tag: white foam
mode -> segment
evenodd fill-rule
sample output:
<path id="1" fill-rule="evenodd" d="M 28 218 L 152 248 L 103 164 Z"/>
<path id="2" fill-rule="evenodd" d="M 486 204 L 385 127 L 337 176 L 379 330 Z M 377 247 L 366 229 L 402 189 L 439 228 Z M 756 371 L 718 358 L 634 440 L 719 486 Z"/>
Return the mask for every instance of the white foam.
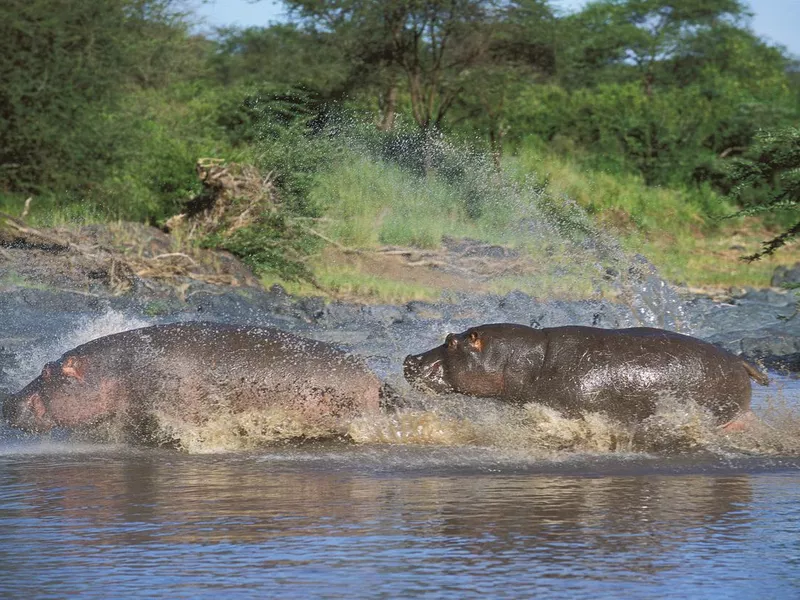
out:
<path id="1" fill-rule="evenodd" d="M 20 350 L 17 354 L 17 361 L 19 366 L 15 369 L 9 369 L 8 376 L 13 388 L 20 389 L 40 374 L 43 366 L 47 363 L 56 360 L 66 352 L 90 341 L 105 336 L 150 325 L 148 321 L 138 317 L 131 316 L 115 310 L 110 310 L 104 314 L 94 317 L 87 317 L 77 320 L 73 329 L 57 337 L 55 341 L 45 345 L 31 347 Z"/>

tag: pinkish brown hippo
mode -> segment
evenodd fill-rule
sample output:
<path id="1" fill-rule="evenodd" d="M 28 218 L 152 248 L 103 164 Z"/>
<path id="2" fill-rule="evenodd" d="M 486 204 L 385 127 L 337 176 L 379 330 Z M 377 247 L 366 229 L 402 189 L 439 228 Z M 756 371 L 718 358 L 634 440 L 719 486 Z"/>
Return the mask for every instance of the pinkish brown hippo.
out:
<path id="1" fill-rule="evenodd" d="M 45 432 L 54 428 L 81 429 L 113 420 L 129 431 L 138 432 L 157 410 L 179 416 L 189 422 L 199 422 L 223 414 L 277 407 L 310 422 L 333 426 L 355 416 L 379 411 L 382 383 L 361 360 L 329 344 L 304 338 L 276 329 L 201 322 L 190 322 L 147 327 L 106 336 L 79 346 L 43 368 L 41 375 L 19 392 L 8 397 L 3 404 L 3 417 L 11 426 L 34 432 Z"/>
<path id="2" fill-rule="evenodd" d="M 601 412 L 623 421 L 640 421 L 654 414 L 659 398 L 666 397 L 693 401 L 710 410 L 722 427 L 740 429 L 750 419 L 751 379 L 767 386 L 768 378 L 745 360 L 704 341 L 689 336 L 653 328 L 606 329 L 578 326 L 535 329 L 521 325 L 500 323 L 477 326 L 459 334 L 449 334 L 442 345 L 421 354 L 407 356 L 404 362 L 404 374 L 409 383 L 439 393 L 455 392 L 478 397 L 492 397 L 514 402 L 538 402 L 573 416 L 586 412 Z"/>

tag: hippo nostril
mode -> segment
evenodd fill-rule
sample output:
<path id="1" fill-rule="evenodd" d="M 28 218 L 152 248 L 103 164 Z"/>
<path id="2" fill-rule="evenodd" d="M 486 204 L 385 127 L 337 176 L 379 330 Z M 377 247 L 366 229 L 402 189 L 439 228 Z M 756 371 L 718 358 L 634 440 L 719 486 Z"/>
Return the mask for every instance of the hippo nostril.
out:
<path id="1" fill-rule="evenodd" d="M 405 359 L 403 363 L 403 370 L 406 375 L 415 375 L 419 373 L 421 369 L 421 365 L 422 361 L 420 357 L 412 355 L 408 355 Z"/>
<path id="2" fill-rule="evenodd" d="M 42 425 L 47 421 L 47 409 L 41 397 L 38 393 L 34 393 L 29 396 L 24 396 L 21 398 L 17 395 L 8 396 L 3 403 L 2 408 L 3 420 L 7 422 L 10 426 L 22 429 L 28 431 L 38 431 Z"/>
<path id="3" fill-rule="evenodd" d="M 17 415 L 17 404 L 13 400 L 12 396 L 3 394 L 0 394 L 0 401 L 2 404 L 2 419 L 7 422 L 12 423 L 15 419 Z"/>

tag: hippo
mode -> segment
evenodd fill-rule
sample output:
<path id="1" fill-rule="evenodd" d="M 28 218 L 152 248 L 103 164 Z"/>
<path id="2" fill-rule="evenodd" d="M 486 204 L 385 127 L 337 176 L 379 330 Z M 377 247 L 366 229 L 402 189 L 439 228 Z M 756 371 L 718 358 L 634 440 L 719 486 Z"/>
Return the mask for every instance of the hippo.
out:
<path id="1" fill-rule="evenodd" d="M 480 325 L 460 333 L 447 335 L 444 344 L 421 354 L 407 356 L 403 364 L 404 376 L 413 386 L 437 393 L 458 393 L 470 396 L 494 398 L 516 403 L 535 401 L 560 411 L 567 416 L 575 417 L 587 412 L 598 412 L 627 423 L 640 422 L 655 413 L 659 400 L 666 397 L 692 401 L 710 410 L 719 425 L 729 431 L 741 429 L 754 417 L 750 411 L 751 379 L 763 385 L 768 385 L 768 378 L 749 362 L 709 343 L 689 336 L 654 328 L 605 329 L 581 326 L 569 326 L 538 329 L 516 324 L 500 323 Z"/>
<path id="2" fill-rule="evenodd" d="M 332 427 L 355 416 L 379 411 L 383 385 L 361 360 L 327 343 L 303 338 L 277 329 L 202 322 L 188 322 L 145 327 L 98 338 L 69 351 L 56 361 L 45 365 L 40 376 L 19 392 L 8 396 L 3 403 L 3 417 L 11 426 L 36 433 L 58 428 L 80 430 L 108 421 L 116 421 L 127 431 L 136 433 L 157 413 L 168 413 L 185 421 L 198 423 L 215 416 L 273 407 L 288 411 L 306 421 Z"/>

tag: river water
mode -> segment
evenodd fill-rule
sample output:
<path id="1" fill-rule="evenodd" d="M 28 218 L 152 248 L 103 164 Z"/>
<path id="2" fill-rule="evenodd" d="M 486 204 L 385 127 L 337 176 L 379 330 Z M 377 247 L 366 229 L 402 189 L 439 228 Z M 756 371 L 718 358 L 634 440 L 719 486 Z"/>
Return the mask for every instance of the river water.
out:
<path id="1" fill-rule="evenodd" d="M 324 442 L 303 445 L 279 444 L 248 451 L 195 454 L 22 436 L 3 428 L 0 439 L 0 598 L 270 597 L 293 598 L 467 598 L 471 597 L 622 598 L 800 598 L 800 458 L 797 454 L 701 448 L 674 453 L 537 449 L 425 442 L 399 444 Z M 800 391 L 796 381 L 782 379 L 783 396 L 796 401 Z M 769 401 L 768 392 L 760 392 L 756 407 Z"/>

